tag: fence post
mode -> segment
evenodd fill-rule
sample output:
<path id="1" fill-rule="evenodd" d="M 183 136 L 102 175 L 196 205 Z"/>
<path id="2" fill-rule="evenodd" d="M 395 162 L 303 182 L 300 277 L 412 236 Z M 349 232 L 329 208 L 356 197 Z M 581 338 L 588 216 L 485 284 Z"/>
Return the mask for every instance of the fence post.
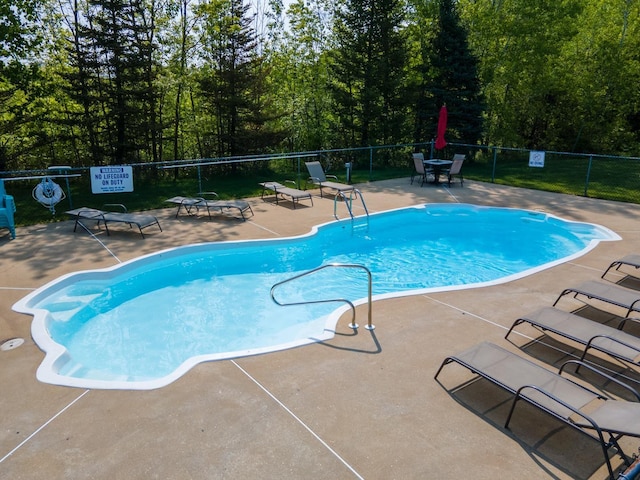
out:
<path id="1" fill-rule="evenodd" d="M 588 195 L 588 188 L 590 176 L 590 173 L 592 165 L 593 156 L 591 155 L 590 154 L 589 159 L 588 168 L 586 176 L 584 192 L 584 196 L 587 197 Z"/>
<path id="2" fill-rule="evenodd" d="M 373 168 L 373 147 L 371 146 L 369 146 L 370 153 L 369 170 L 369 181 L 371 181 Z"/>
<path id="3" fill-rule="evenodd" d="M 493 152 L 493 163 L 492 170 L 491 183 L 495 183 L 495 175 L 497 159 L 497 149 L 494 145 L 492 148 Z"/>

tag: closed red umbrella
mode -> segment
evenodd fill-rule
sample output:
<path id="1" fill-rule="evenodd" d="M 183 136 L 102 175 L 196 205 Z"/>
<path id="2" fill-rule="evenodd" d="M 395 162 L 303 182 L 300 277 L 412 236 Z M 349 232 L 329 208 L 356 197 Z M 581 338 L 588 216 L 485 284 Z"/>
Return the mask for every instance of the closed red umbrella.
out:
<path id="1" fill-rule="evenodd" d="M 446 106 L 447 105 L 443 105 L 440 110 L 438 123 L 437 130 L 437 135 L 435 143 L 435 148 L 438 150 L 444 149 L 447 144 L 445 138 L 446 126 L 447 128 L 448 114 Z"/>

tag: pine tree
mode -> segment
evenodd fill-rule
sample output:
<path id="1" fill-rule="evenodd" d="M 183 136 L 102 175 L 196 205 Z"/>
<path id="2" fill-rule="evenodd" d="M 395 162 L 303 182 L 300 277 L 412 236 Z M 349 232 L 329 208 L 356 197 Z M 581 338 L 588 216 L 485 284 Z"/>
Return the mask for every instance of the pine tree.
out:
<path id="1" fill-rule="evenodd" d="M 406 61 L 406 46 L 401 27 L 405 19 L 403 4 L 400 0 L 348 0 L 335 12 L 335 40 L 337 45 L 332 60 L 332 69 L 334 80 L 331 86 L 340 124 L 337 129 L 344 132 L 342 141 L 349 145 L 365 145 L 390 143 L 401 140 L 405 115 L 404 102 L 404 76 Z"/>
<path id="2" fill-rule="evenodd" d="M 454 0 L 440 0 L 435 35 L 432 47 L 432 55 L 430 60 L 433 76 L 430 87 L 431 99 L 430 111 L 434 122 L 433 136 L 440 107 L 446 103 L 448 111 L 448 122 L 447 135 L 449 139 L 475 145 L 481 138 L 483 131 L 482 115 L 485 107 L 478 74 L 478 61 L 471 52 L 467 39 L 467 33 L 459 17 Z"/>
<path id="3" fill-rule="evenodd" d="M 276 144 L 283 137 L 283 133 L 270 128 L 268 123 L 279 115 L 274 112 L 269 99 L 266 80 L 269 74 L 262 57 L 258 54 L 256 38 L 249 13 L 249 5 L 244 5 L 242 0 L 213 0 L 209 3 L 202 5 L 200 12 L 204 19 L 204 23 L 201 42 L 204 47 L 204 55 L 206 63 L 200 71 L 198 82 L 205 109 L 214 121 L 205 134 L 205 138 L 209 138 L 207 155 L 213 154 L 220 157 L 262 152 L 270 145 Z"/>

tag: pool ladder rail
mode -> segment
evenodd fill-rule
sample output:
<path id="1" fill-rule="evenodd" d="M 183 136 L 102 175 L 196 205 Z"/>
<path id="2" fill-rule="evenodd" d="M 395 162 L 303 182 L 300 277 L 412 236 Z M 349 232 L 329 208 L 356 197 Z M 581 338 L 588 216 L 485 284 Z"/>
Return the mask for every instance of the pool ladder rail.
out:
<path id="1" fill-rule="evenodd" d="M 302 302 L 282 303 L 275 298 L 275 290 L 282 285 L 315 273 L 328 268 L 339 268 L 360 269 L 366 271 L 368 278 L 368 321 L 365 327 L 368 330 L 374 330 L 375 326 L 372 323 L 372 276 L 371 272 L 366 266 L 357 264 L 348 264 L 333 263 L 326 264 L 295 276 L 284 280 L 273 285 L 271 289 L 271 298 L 278 306 L 291 306 L 323 303 L 342 302 L 347 304 L 351 307 L 352 317 L 351 323 L 347 326 L 355 330 L 360 326 L 356 322 L 356 310 L 355 306 L 350 300 L 342 298 L 306 301 Z"/>
<path id="2" fill-rule="evenodd" d="M 356 198 L 360 198 L 363 207 L 367 217 L 370 216 L 363 196 L 360 190 L 355 188 L 349 191 L 349 195 L 348 199 L 344 191 L 340 191 L 335 195 L 334 202 L 334 216 L 336 220 L 340 220 L 337 213 L 337 204 L 339 199 L 343 201 L 346 206 L 351 219 L 354 219 L 353 209 L 352 209 L 354 197 L 354 193 Z"/>

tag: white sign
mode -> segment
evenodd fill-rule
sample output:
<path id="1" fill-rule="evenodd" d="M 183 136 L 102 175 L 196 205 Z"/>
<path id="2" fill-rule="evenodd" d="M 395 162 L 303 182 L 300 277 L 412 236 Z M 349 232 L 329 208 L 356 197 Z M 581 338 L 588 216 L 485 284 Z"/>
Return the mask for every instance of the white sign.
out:
<path id="1" fill-rule="evenodd" d="M 107 193 L 133 192 L 133 178 L 131 166 L 111 166 L 107 167 L 90 167 L 92 193 L 96 194 Z"/>
<path id="2" fill-rule="evenodd" d="M 530 151 L 529 166 L 532 167 L 544 167 L 545 157 L 545 152 L 543 151 Z"/>

